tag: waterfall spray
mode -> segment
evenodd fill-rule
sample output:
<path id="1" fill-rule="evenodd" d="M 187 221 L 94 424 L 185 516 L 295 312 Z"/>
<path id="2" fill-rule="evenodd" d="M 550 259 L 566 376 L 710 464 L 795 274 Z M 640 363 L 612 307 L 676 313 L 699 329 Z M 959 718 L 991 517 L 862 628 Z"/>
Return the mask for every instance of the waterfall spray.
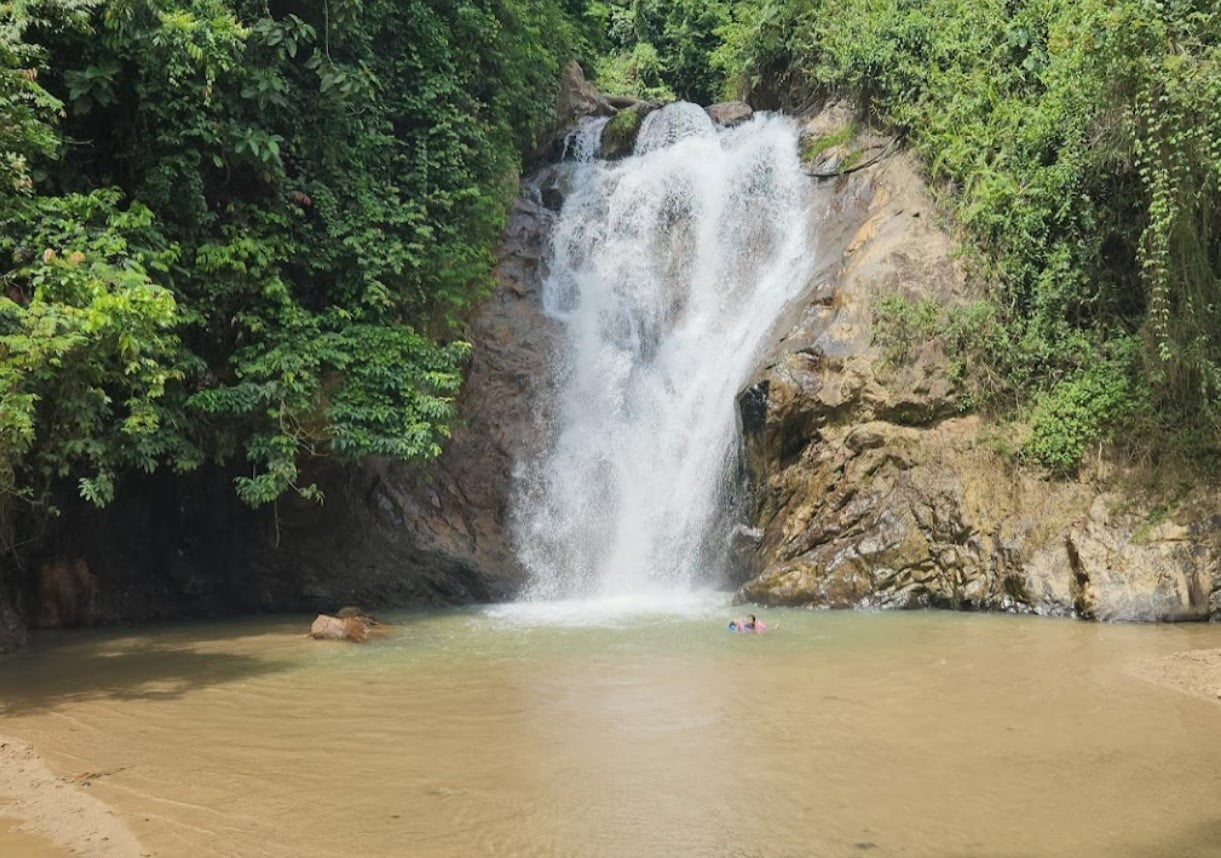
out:
<path id="1" fill-rule="evenodd" d="M 646 117 L 633 156 L 614 164 L 594 159 L 587 128 L 576 135 L 572 150 L 580 159 L 552 235 L 553 250 L 543 291 L 545 312 L 561 323 L 566 335 L 560 356 L 557 422 L 544 457 L 523 467 L 514 517 L 518 552 L 531 576 L 527 599 L 618 597 L 688 589 L 724 575 L 727 482 L 733 478 L 736 449 L 735 395 L 751 373 L 777 316 L 806 283 L 815 258 L 810 244 L 808 179 L 800 172 L 795 124 L 781 116 L 758 116 L 742 126 L 718 132 L 701 107 L 680 102 Z"/>

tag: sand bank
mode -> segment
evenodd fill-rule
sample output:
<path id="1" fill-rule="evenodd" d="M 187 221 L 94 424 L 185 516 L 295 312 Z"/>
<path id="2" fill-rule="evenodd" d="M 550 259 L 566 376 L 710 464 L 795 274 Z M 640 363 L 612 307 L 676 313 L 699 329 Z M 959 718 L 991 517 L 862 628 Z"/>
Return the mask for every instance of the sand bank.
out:
<path id="1" fill-rule="evenodd" d="M 88 794 L 88 775 L 76 779 L 57 777 L 43 762 L 32 746 L 25 742 L 0 736 L 0 855 L 27 856 L 31 858 L 142 858 L 151 854 L 143 848 L 130 830 L 105 804 Z"/>
<path id="2" fill-rule="evenodd" d="M 1134 673 L 1149 681 L 1185 693 L 1206 698 L 1221 703 L 1221 648 L 1186 651 L 1138 662 L 1133 668 Z"/>

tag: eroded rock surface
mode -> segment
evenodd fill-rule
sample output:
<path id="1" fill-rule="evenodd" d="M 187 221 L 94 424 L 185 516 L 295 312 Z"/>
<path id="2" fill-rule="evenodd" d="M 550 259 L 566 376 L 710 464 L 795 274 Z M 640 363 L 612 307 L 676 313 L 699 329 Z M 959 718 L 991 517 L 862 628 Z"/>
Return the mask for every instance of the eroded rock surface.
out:
<path id="1" fill-rule="evenodd" d="M 1019 469 L 993 451 L 979 419 L 959 416 L 959 394 L 940 342 L 930 342 L 895 366 L 872 338 L 873 306 L 891 294 L 955 303 L 968 299 L 970 291 L 914 163 L 903 155 L 888 155 L 874 166 L 824 182 L 829 197 L 818 228 L 822 264 L 760 371 L 739 397 L 746 457 L 755 488 L 757 526 L 762 535 L 750 556 L 751 576 L 738 598 L 771 605 L 945 607 L 1069 614 L 1106 620 L 1174 620 L 1221 618 L 1221 498 L 1204 488 L 1179 503 L 1174 514 L 1155 524 L 1140 499 L 1080 482 L 1053 481 Z M 853 121 L 845 105 L 833 105 L 807 121 L 807 138 L 836 140 L 835 132 Z M 824 163 L 885 144 L 863 130 L 817 153 Z"/>
<path id="2" fill-rule="evenodd" d="M 389 460 L 371 460 L 355 468 L 326 467 L 313 474 L 327 497 L 323 505 L 291 499 L 281 503 L 279 546 L 264 543 L 248 563 L 271 585 L 282 581 L 287 592 L 270 594 L 269 601 L 280 605 L 299 589 L 308 609 L 346 602 L 370 605 L 443 604 L 504 599 L 515 593 L 525 578 L 511 545 L 508 507 L 514 462 L 532 454 L 548 416 L 550 367 L 555 331 L 541 309 L 540 276 L 550 212 L 524 197 L 514 204 L 498 254 L 497 286 L 470 322 L 468 336 L 476 346 L 458 405 L 461 421 L 438 461 L 417 466 Z"/>
<path id="3" fill-rule="evenodd" d="M 559 154 L 565 136 L 586 116 L 610 116 L 617 110 L 601 92 L 586 81 L 582 67 L 575 61 L 571 61 L 565 66 L 556 102 L 554 120 L 551 126 L 541 137 L 532 159 L 536 161 L 554 158 Z"/>
<path id="4" fill-rule="evenodd" d="M 751 118 L 754 111 L 747 103 L 740 101 L 734 101 L 714 104 L 704 108 L 709 116 L 717 126 L 731 127 L 742 123 Z"/>

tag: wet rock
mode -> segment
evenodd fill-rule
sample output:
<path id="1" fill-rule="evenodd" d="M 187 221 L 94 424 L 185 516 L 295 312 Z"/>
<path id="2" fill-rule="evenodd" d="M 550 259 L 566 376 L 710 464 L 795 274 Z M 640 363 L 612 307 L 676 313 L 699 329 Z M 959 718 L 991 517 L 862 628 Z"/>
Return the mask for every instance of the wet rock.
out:
<path id="1" fill-rule="evenodd" d="M 39 606 L 37 616 L 37 625 L 42 628 L 67 628 L 91 625 L 96 619 L 96 579 L 83 559 L 77 558 L 71 560 L 61 559 L 46 561 L 40 566 L 38 576 Z"/>
<path id="2" fill-rule="evenodd" d="M 639 131 L 645 117 L 658 106 L 650 103 L 640 102 L 618 112 L 603 128 L 601 143 L 602 156 L 608 160 L 616 160 L 632 154 Z"/>
<path id="3" fill-rule="evenodd" d="M 571 61 L 565 66 L 555 106 L 555 122 L 540 137 L 532 160 L 548 159 L 556 155 L 564 139 L 583 118 L 590 116 L 609 116 L 616 112 L 604 95 L 586 81 L 582 67 L 575 61 Z"/>
<path id="4" fill-rule="evenodd" d="M 310 634 L 316 640 L 346 640 L 358 643 L 366 642 L 384 631 L 384 626 L 370 615 L 357 609 L 345 608 L 334 616 L 319 613 L 311 625 Z"/>
<path id="5" fill-rule="evenodd" d="M 752 108 L 744 102 L 736 101 L 713 104 L 704 109 L 717 126 L 731 127 L 742 123 L 751 118 L 754 112 Z"/>

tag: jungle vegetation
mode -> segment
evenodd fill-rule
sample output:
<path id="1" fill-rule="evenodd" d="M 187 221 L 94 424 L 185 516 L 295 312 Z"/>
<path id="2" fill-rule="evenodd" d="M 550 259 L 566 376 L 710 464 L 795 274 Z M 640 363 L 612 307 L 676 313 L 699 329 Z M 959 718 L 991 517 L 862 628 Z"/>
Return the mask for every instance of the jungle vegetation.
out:
<path id="1" fill-rule="evenodd" d="M 98 506 L 113 499 L 126 472 L 195 469 L 205 462 L 240 463 L 235 490 L 254 506 L 291 491 L 315 495 L 300 467 L 308 456 L 430 458 L 442 449 L 469 346 L 461 340 L 463 312 L 488 286 L 491 256 L 522 158 L 547 124 L 562 62 L 578 56 L 603 89 L 661 99 L 851 97 L 866 120 L 888 127 L 919 153 L 991 290 L 985 301 L 957 315 L 890 301 L 880 314 L 891 330 L 921 325 L 961 350 L 976 379 L 971 406 L 1021 414 L 1030 428 L 1022 455 L 1059 473 L 1071 473 L 1091 444 L 1117 440 L 1145 457 L 1178 456 L 1216 470 L 1221 442 L 1221 12 L 1213 0 L 453 0 L 0 0 L 0 522 L 11 525 L 16 511 L 48 508 L 55 487 L 68 486 Z"/>
<path id="2" fill-rule="evenodd" d="M 985 302 L 962 313 L 940 313 L 929 329 L 962 347 L 976 382 L 972 406 L 1020 416 L 1029 428 L 1021 454 L 1057 473 L 1072 474 L 1088 449 L 1107 442 L 1151 464 L 1173 460 L 1216 476 L 1221 468 L 1221 7 L 1212 0 L 765 0 L 743 0 L 729 9 L 713 59 L 735 90 L 850 96 L 868 119 L 886 125 L 919 152 L 943 201 L 969 242 L 989 292 Z M 892 330 L 921 324 L 922 309 L 893 301 L 881 317 Z"/>
<path id="3" fill-rule="evenodd" d="M 236 491 L 251 506 L 288 492 L 317 493 L 299 474 L 305 456 L 430 458 L 442 449 L 468 348 L 461 338 L 461 313 L 488 286 L 491 258 L 521 158 L 550 116 L 562 64 L 577 49 L 579 20 L 561 0 L 5 0 L 0 3 L 0 499 L 6 526 L 24 510 L 48 510 L 56 486 L 69 485 L 98 506 L 111 501 L 125 472 L 190 471 L 211 460 L 237 463 Z"/>

